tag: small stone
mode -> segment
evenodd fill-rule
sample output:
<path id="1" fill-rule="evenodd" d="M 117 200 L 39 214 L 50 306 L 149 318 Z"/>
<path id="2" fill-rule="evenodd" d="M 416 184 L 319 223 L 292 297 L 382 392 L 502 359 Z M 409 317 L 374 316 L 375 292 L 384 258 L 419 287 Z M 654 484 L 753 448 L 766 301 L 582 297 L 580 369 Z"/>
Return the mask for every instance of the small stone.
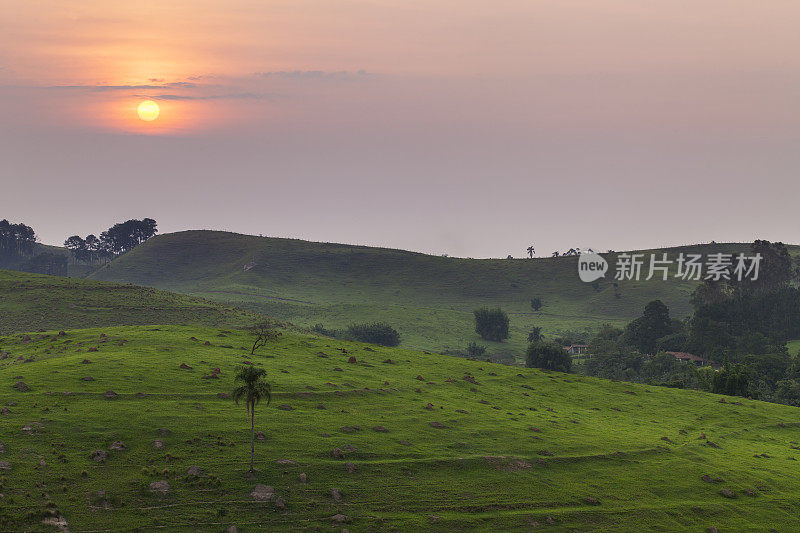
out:
<path id="1" fill-rule="evenodd" d="M 17 381 L 13 386 L 13 388 L 20 392 L 27 392 L 31 389 L 30 388 L 27 384 L 22 381 Z"/>
<path id="2" fill-rule="evenodd" d="M 149 488 L 150 492 L 157 494 L 163 495 L 170 491 L 170 485 L 168 481 L 164 480 L 156 481 L 149 484 Z"/>
<path id="3" fill-rule="evenodd" d="M 344 466 L 346 466 L 348 473 L 354 473 L 356 469 L 355 463 L 349 462 Z"/>
<path id="4" fill-rule="evenodd" d="M 721 489 L 719 493 L 724 497 L 729 498 L 735 498 L 735 494 L 730 489 L 724 488 L 722 489 Z"/>
<path id="5" fill-rule="evenodd" d="M 274 496 L 274 487 L 268 486 L 261 484 L 257 484 L 251 492 L 250 494 L 252 498 L 256 501 L 267 501 L 271 500 Z"/>
<path id="6" fill-rule="evenodd" d="M 193 476 L 198 477 L 203 475 L 204 471 L 201 467 L 197 466 L 191 466 L 187 471 L 187 475 L 189 476 Z"/>
<path id="7" fill-rule="evenodd" d="M 299 476 L 299 481 L 302 483 L 307 483 L 307 476 L 305 473 L 301 473 Z"/>
<path id="8" fill-rule="evenodd" d="M 111 444 L 110 449 L 113 450 L 124 450 L 126 447 L 124 443 L 120 441 L 115 441 Z"/>
<path id="9" fill-rule="evenodd" d="M 429 423 L 430 426 L 436 428 L 445 428 L 446 426 L 440 422 L 436 421 L 434 421 Z"/>
<path id="10" fill-rule="evenodd" d="M 377 432 L 386 432 L 390 431 L 386 428 L 382 426 L 377 426 L 373 427 L 373 430 Z"/>
<path id="11" fill-rule="evenodd" d="M 112 390 L 110 390 L 103 393 L 104 397 L 110 399 L 115 398 L 119 395 Z"/>
<path id="12" fill-rule="evenodd" d="M 340 502 L 342 498 L 340 493 L 339 490 L 334 488 L 335 489 L 331 489 L 330 493 L 333 500 L 337 502 Z"/>
<path id="13" fill-rule="evenodd" d="M 153 447 L 156 449 L 163 449 L 165 445 L 164 446 L 164 442 L 161 440 L 156 440 L 154 441 L 153 442 Z"/>

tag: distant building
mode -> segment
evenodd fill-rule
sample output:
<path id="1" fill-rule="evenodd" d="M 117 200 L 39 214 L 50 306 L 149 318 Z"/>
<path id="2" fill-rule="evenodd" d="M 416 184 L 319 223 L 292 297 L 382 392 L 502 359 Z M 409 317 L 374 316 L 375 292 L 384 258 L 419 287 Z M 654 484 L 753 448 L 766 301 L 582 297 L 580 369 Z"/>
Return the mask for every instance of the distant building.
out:
<path id="1" fill-rule="evenodd" d="M 586 355 L 588 347 L 587 345 L 579 344 L 574 344 L 570 346 L 565 346 L 562 348 L 571 355 Z"/>
<path id="2" fill-rule="evenodd" d="M 711 362 L 699 356 L 690 353 L 682 352 L 677 352 L 667 351 L 666 353 L 672 356 L 681 361 L 686 362 L 691 362 L 697 365 L 705 365 Z"/>

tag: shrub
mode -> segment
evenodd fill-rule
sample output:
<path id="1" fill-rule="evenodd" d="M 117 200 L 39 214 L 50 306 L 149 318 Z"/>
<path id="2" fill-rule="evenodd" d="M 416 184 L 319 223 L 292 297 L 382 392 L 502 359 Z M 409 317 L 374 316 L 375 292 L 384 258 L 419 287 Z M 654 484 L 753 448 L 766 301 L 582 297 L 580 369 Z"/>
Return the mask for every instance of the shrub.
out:
<path id="1" fill-rule="evenodd" d="M 509 337 L 509 320 L 507 314 L 499 308 L 492 309 L 482 308 L 474 311 L 475 321 L 475 331 L 485 340 L 500 342 Z"/>
<path id="2" fill-rule="evenodd" d="M 467 352 L 470 356 L 475 357 L 479 357 L 484 355 L 486 351 L 486 347 L 478 344 L 472 341 L 467 347 Z"/>
<path id="3" fill-rule="evenodd" d="M 393 327 L 386 323 L 376 323 L 372 324 L 353 324 L 347 327 L 347 337 L 354 340 L 386 346 L 397 346 L 400 342 L 400 335 Z"/>
<path id="4" fill-rule="evenodd" d="M 538 368 L 562 372 L 569 372 L 572 364 L 572 357 L 562 348 L 554 344 L 541 342 L 536 342 L 530 344 L 527 350 L 526 362 L 526 366 L 530 368 Z"/>

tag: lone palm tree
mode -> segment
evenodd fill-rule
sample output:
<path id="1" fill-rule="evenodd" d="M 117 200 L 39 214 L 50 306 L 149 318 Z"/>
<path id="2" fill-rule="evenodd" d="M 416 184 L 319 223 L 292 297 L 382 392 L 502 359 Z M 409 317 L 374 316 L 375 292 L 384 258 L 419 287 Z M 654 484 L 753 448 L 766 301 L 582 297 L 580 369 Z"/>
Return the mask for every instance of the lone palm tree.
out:
<path id="1" fill-rule="evenodd" d="M 534 247 L 532 245 L 527 248 L 527 252 L 528 252 L 530 258 L 533 258 L 535 251 Z"/>
<path id="2" fill-rule="evenodd" d="M 254 442 L 255 438 L 254 425 L 254 414 L 255 408 L 263 399 L 269 404 L 271 400 L 271 388 L 269 383 L 264 380 L 266 374 L 266 370 L 249 366 L 242 366 L 238 371 L 233 382 L 242 384 L 233 390 L 232 397 L 238 406 L 240 401 L 244 401 L 251 421 L 251 447 L 250 474 L 254 473 Z"/>

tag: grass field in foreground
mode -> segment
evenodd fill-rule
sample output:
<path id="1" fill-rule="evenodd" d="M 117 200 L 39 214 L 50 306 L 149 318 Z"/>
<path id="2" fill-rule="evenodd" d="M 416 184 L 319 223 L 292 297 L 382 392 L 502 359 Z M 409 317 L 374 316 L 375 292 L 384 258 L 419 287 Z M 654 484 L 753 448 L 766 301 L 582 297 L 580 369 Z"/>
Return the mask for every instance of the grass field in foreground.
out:
<path id="1" fill-rule="evenodd" d="M 712 526 L 721 531 L 798 531 L 799 527 L 800 482 L 796 458 L 800 456 L 800 410 L 786 406 L 729 398 L 699 392 L 634 385 L 286 333 L 264 353 L 249 360 L 267 369 L 274 393 L 272 405 L 258 407 L 255 423 L 266 439 L 256 443 L 256 478 L 248 480 L 249 427 L 245 409 L 218 395 L 231 391 L 236 366 L 247 360 L 249 337 L 240 332 L 206 327 L 140 326 L 44 332 L 0 338 L 6 357 L 0 360 L 0 442 L 1 530 L 56 530 L 42 520 L 58 523 L 72 531 L 221 531 L 233 524 L 242 530 L 401 531 L 705 531 Z M 273 486 L 275 499 L 255 502 L 251 493 L 257 483 Z M 163 480 L 170 486 L 164 494 L 151 492 L 150 484 Z M 104 463 L 90 458 L 97 449 L 108 454 Z M 22 393 L 12 386 L 21 380 L 31 389 Z M 199 475 L 186 475 L 193 465 L 203 470 Z M 219 379 L 203 379 L 219 367 Z M 343 524 L 331 519 L 343 514 Z M 118 440 L 125 448 L 111 449 Z"/>

